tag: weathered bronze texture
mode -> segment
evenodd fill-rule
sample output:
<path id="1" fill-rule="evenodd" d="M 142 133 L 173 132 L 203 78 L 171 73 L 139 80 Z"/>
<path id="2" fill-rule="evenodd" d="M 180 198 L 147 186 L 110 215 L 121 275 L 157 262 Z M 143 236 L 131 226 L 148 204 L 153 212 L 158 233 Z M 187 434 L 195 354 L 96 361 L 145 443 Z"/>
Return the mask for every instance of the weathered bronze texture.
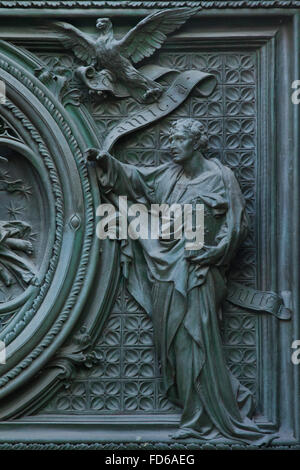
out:
<path id="1" fill-rule="evenodd" d="M 252 393 L 232 376 L 225 363 L 218 322 L 222 302 L 226 296 L 226 272 L 233 256 L 246 235 L 248 226 L 243 198 L 240 189 L 232 171 L 215 159 L 207 160 L 202 153 L 208 142 L 204 125 L 194 119 L 180 119 L 175 122 L 170 133 L 170 149 L 174 160 L 151 171 L 120 163 L 107 153 L 96 154 L 95 149 L 87 150 L 87 158 L 96 160 L 101 170 L 98 174 L 101 193 L 114 203 L 117 195 L 122 196 L 126 195 L 131 203 L 146 204 L 150 212 L 152 204 L 178 204 L 183 207 L 190 203 L 196 211 L 196 204 L 203 204 L 205 208 L 204 222 L 206 230 L 205 245 L 200 249 L 186 250 L 187 239 L 183 236 L 177 239 L 172 237 L 134 241 L 126 240 L 121 249 L 124 258 L 123 263 L 129 265 L 125 272 L 129 292 L 144 308 L 152 318 L 154 329 L 154 338 L 162 369 L 164 392 L 171 401 L 183 408 L 179 430 L 171 438 L 176 439 L 194 438 L 202 440 L 227 437 L 245 442 L 256 442 L 260 444 L 269 440 L 250 419 L 254 411 Z"/>
<path id="2" fill-rule="evenodd" d="M 0 2 L 0 79 L 6 84 L 6 100 L 0 107 L 0 338 L 6 348 L 6 362 L 0 365 L 0 449 L 18 446 L 26 448 L 110 448 L 253 448 L 262 444 L 275 448 L 296 448 L 300 446 L 299 365 L 292 362 L 293 342 L 299 339 L 299 107 L 292 102 L 292 83 L 299 78 L 299 1 L 146 2 L 88 1 Z M 128 205 L 160 203 L 205 204 L 205 249 L 187 251 L 181 240 L 99 240 L 97 208 L 105 202 L 117 207 L 118 196 L 127 196 Z"/>
<path id="3" fill-rule="evenodd" d="M 77 57 L 90 67 L 78 69 L 79 74 L 88 85 L 91 90 L 102 96 L 106 90 L 118 96 L 129 95 L 142 102 L 150 103 L 156 101 L 164 89 L 157 83 L 135 69 L 132 63 L 138 63 L 143 59 L 150 56 L 161 47 L 168 34 L 180 27 L 188 18 L 196 13 L 198 9 L 185 8 L 165 10 L 154 13 L 141 21 L 120 40 L 114 39 L 112 24 L 109 18 L 97 18 L 96 27 L 99 32 L 97 38 L 83 33 L 70 24 L 59 22 L 54 25 L 58 31 L 58 35 L 64 47 L 72 49 Z"/>

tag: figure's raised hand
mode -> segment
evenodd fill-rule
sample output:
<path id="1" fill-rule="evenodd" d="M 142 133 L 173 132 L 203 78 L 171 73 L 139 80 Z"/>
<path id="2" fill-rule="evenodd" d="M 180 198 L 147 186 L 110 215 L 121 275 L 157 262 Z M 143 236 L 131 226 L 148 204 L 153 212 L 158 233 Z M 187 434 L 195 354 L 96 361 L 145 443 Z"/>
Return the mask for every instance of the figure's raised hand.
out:
<path id="1" fill-rule="evenodd" d="M 89 148 L 84 152 L 84 156 L 85 160 L 88 164 L 88 162 L 96 161 L 98 159 L 99 151 L 98 149 L 94 148 Z"/>

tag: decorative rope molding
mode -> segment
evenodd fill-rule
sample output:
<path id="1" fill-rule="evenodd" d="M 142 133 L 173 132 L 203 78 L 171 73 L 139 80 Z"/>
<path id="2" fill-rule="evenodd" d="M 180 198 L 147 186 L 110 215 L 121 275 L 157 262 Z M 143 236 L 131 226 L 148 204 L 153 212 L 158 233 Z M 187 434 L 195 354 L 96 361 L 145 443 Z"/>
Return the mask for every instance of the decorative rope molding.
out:
<path id="1" fill-rule="evenodd" d="M 84 197 L 86 220 L 86 226 L 80 262 L 72 288 L 63 308 L 59 316 L 43 340 L 27 357 L 0 379 L 0 387 L 2 387 L 17 376 L 25 369 L 52 343 L 54 339 L 61 330 L 65 322 L 69 317 L 72 309 L 82 288 L 89 260 L 92 241 L 94 234 L 94 216 L 93 199 L 91 193 L 87 169 L 79 146 L 68 124 L 53 102 L 27 77 L 20 73 L 18 69 L 10 64 L 6 60 L 1 60 L 1 67 L 19 80 L 34 94 L 50 113 L 59 126 L 62 132 L 65 136 L 73 153 L 81 180 L 82 189 Z M 17 110 L 16 117 L 22 120 L 26 127 L 31 126 L 29 130 L 39 145 L 40 150 L 45 160 L 49 155 L 43 147 L 39 134 L 32 125 L 26 118 L 21 111 Z M 59 219 L 56 226 L 63 230 L 62 200 L 56 208 Z M 16 326 L 16 330 L 12 333 L 17 334 L 21 326 L 25 326 L 20 324 Z M 52 188 L 57 197 L 58 186 L 57 185 Z M 54 171 L 55 165 L 50 169 L 50 173 Z M 35 308 L 33 312 L 27 312 L 31 316 L 36 310 Z M 55 255 L 59 255 L 59 247 Z M 52 173 L 52 178 L 57 176 Z M 34 300 L 39 304 L 37 298 Z"/>
<path id="2" fill-rule="evenodd" d="M 55 0 L 27 1 L 17 0 L 13 1 L 3 0 L 0 3 L 0 8 L 7 8 L 11 9 L 18 8 L 24 9 L 28 8 L 33 9 L 72 9 L 76 8 L 81 9 L 110 8 L 142 8 L 146 9 L 184 7 L 199 7 L 206 10 L 213 9 L 239 9 L 278 8 L 300 8 L 300 0 L 247 0 L 197 1 L 154 1 L 143 1 L 97 0 L 93 1 L 83 0 Z"/>
<path id="3" fill-rule="evenodd" d="M 55 166 L 45 145 L 38 132 L 31 122 L 26 117 L 14 104 L 7 102 L 7 108 L 10 109 L 15 118 L 20 120 L 25 129 L 30 133 L 33 140 L 37 143 L 40 154 L 43 158 L 44 163 L 49 173 L 49 178 L 52 183 L 52 187 L 55 200 L 56 214 L 55 218 L 56 224 L 55 239 L 52 251 L 52 255 L 49 262 L 49 268 L 44 277 L 42 286 L 41 286 L 39 295 L 34 299 L 32 307 L 25 314 L 21 321 L 18 322 L 13 330 L 9 331 L 6 336 L 3 337 L 3 341 L 7 344 L 12 341 L 33 317 L 41 303 L 49 287 L 55 272 L 61 245 L 64 222 L 63 207 L 63 196 L 59 179 Z M 3 61 L 0 61 L 0 65 L 4 67 L 8 64 Z M 11 71 L 11 67 L 7 69 Z"/>

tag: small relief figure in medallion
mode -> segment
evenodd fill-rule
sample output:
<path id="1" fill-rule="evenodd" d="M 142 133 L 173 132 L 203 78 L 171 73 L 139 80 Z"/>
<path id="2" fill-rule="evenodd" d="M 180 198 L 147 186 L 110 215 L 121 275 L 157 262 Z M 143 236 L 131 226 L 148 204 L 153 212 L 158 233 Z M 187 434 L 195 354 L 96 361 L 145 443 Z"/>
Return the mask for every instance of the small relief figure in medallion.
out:
<path id="1" fill-rule="evenodd" d="M 0 220 L 0 279 L 7 289 L 17 282 L 23 289 L 29 284 L 34 284 L 36 281 L 35 273 L 33 265 L 23 255 L 29 256 L 33 254 L 33 247 L 29 238 L 31 234 L 31 226 L 24 221 L 15 219 L 19 212 L 12 205 L 8 207 L 8 211 L 15 220 Z M 0 192 L 15 193 L 17 192 L 24 193 L 28 192 L 28 188 L 25 187 L 21 179 L 15 180 L 10 179 L 5 172 L 0 178 Z M 1 157 L 1 161 L 7 161 L 5 158 Z"/>

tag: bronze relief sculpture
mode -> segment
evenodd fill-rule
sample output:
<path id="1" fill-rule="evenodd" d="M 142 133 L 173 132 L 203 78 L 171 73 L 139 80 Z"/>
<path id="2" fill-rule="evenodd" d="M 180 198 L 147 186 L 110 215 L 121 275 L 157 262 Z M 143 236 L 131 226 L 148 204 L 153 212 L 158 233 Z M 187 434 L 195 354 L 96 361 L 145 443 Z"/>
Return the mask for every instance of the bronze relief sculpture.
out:
<path id="1" fill-rule="evenodd" d="M 161 364 L 165 392 L 169 399 L 183 409 L 179 431 L 171 437 L 175 439 L 195 438 L 200 439 L 214 439 L 223 437 L 261 444 L 270 440 L 250 419 L 254 410 L 253 395 L 230 372 L 226 365 L 219 328 L 220 310 L 226 295 L 226 273 L 237 250 L 247 233 L 247 219 L 244 200 L 237 181 L 232 171 L 215 159 L 207 160 L 204 156 L 207 140 L 203 123 L 193 119 L 180 119 L 175 121 L 170 132 L 171 151 L 173 158 L 171 162 L 150 170 L 122 164 L 109 154 L 90 149 L 86 153 L 87 161 L 96 160 L 100 192 L 115 204 L 116 196 L 128 196 L 128 204 L 137 203 L 148 205 L 165 203 L 183 205 L 199 202 L 205 205 L 206 213 L 211 212 L 217 223 L 205 218 L 204 222 L 209 241 L 199 250 L 185 250 L 185 239 L 152 239 L 128 240 L 123 244 L 122 251 L 128 265 L 127 282 L 129 291 L 151 317 L 154 325 L 154 337 Z"/>
<path id="2" fill-rule="evenodd" d="M 18 219 L 21 215 L 21 210 L 15 207 L 11 200 L 9 205 L 5 208 L 9 216 L 9 220 L 0 220 L 0 279 L 3 283 L 1 291 L 6 291 L 5 299 L 12 298 L 10 291 L 15 289 L 10 289 L 14 284 L 18 285 L 19 290 L 26 289 L 29 284 L 38 284 L 35 272 L 35 267 L 30 261 L 30 257 L 33 252 L 33 246 L 31 241 L 32 233 L 31 225 L 23 220 Z M 18 180 L 12 179 L 5 168 L 1 168 L 0 185 L 0 191 L 12 194 L 18 193 L 23 195 L 23 197 L 30 197 L 31 193 L 30 187 L 25 185 L 23 181 L 19 179 Z M 7 158 L 0 157 L 0 162 L 8 162 Z M 1 302 L 5 302 L 2 298 Z"/>
<path id="3" fill-rule="evenodd" d="M 286 270 L 292 243 L 282 243 L 290 237 L 291 224 L 282 229 L 290 214 L 286 204 L 295 188 L 290 185 L 287 193 L 279 175 L 291 179 L 288 143 L 293 141 L 275 128 L 273 92 L 280 102 L 284 83 L 276 71 L 285 69 L 281 53 L 293 39 L 288 21 L 261 17 L 240 23 L 236 17 L 227 26 L 211 11 L 201 14 L 205 2 L 163 4 L 127 2 L 108 2 L 90 17 L 89 5 L 69 15 L 58 8 L 42 33 L 37 19 L 36 38 L 28 38 L 22 49 L 18 46 L 24 35 L 11 44 L 0 40 L 0 79 L 6 83 L 7 102 L 1 105 L 0 156 L 0 191 L 2 196 L 0 228 L 0 348 L 6 346 L 6 362 L 0 366 L 0 427 L 11 420 L 6 436 L 13 443 L 20 418 L 42 428 L 51 420 L 56 430 L 67 422 L 75 429 L 69 440 L 91 442 L 106 448 L 108 431 L 114 446 L 125 427 L 130 445 L 150 445 L 154 448 L 222 448 L 293 445 L 297 430 L 292 421 L 297 372 L 289 362 L 290 339 L 296 339 L 297 318 L 293 314 L 297 305 L 291 286 L 296 286 L 293 269 Z M 197 234 L 198 218 L 204 220 L 203 237 L 195 248 L 185 230 L 185 220 L 192 221 L 191 232 Z M 111 208 L 106 222 L 113 234 L 99 239 L 99 230 L 104 227 L 103 207 Z M 153 236 L 148 221 L 159 207 L 158 236 Z M 125 217 L 119 201 L 127 201 Z M 29 434 L 23 435 L 22 442 L 33 441 Z M 165 219 L 163 205 L 172 209 Z M 175 210 L 183 217 L 178 223 Z M 6 164 L 12 172 L 1 171 Z"/>
<path id="4" fill-rule="evenodd" d="M 97 90 L 98 95 L 104 94 L 99 86 L 103 80 L 109 91 L 113 92 L 114 86 L 125 88 L 131 96 L 141 102 L 150 103 L 156 101 L 163 91 L 162 86 L 136 69 L 133 64 L 137 63 L 150 56 L 161 47 L 168 34 L 176 30 L 189 18 L 196 13 L 198 9 L 184 8 L 165 10 L 154 13 L 141 21 L 120 40 L 114 39 L 112 24 L 109 18 L 98 18 L 95 25 L 98 30 L 97 38 L 82 32 L 70 24 L 60 22 L 55 24 L 59 37 L 64 47 L 71 48 L 76 56 L 90 67 L 80 71 L 80 75 L 87 81 L 92 80 L 91 91 Z"/>

